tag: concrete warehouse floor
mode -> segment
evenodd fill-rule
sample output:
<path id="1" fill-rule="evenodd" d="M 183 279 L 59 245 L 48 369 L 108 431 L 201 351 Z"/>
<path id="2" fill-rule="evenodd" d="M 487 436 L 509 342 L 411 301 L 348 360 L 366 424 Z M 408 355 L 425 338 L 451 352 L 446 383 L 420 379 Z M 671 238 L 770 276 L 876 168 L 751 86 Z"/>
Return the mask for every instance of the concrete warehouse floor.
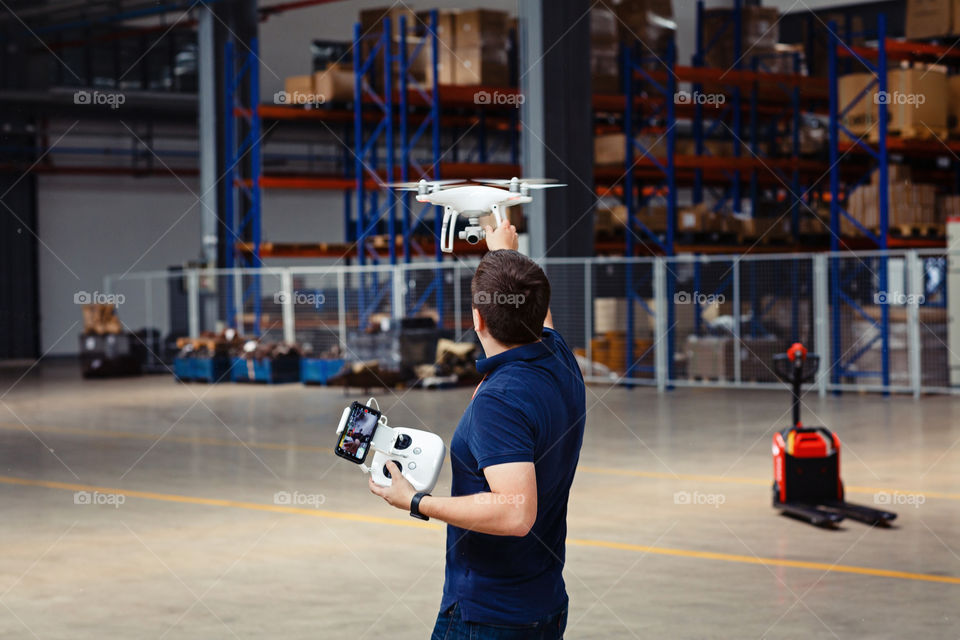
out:
<path id="1" fill-rule="evenodd" d="M 0 412 L 0 489 L 4 523 L 0 531 L 0 638 L 427 638 L 437 612 L 443 577 L 444 530 L 435 522 L 420 524 L 368 493 L 364 474 L 331 454 L 335 424 L 345 403 L 361 395 L 323 388 L 175 384 L 168 376 L 84 382 L 74 366 L 53 363 L 33 368 L 0 370 Z M 960 400 L 946 397 L 807 396 L 806 420 L 836 429 L 845 444 L 842 467 L 850 499 L 873 505 L 877 491 L 896 491 L 897 526 L 885 531 L 854 522 L 829 532 L 777 515 L 770 506 L 771 432 L 787 422 L 788 393 L 680 389 L 659 397 L 653 390 L 592 387 L 588 390 L 588 421 L 581 463 L 570 501 L 566 580 L 571 602 L 567 638 L 855 638 L 958 638 L 957 604 L 960 600 Z M 472 390 L 377 392 L 391 424 L 433 428 L 447 441 Z M 275 504 L 276 492 L 297 493 L 292 505 Z M 92 504 L 75 504 L 78 490 L 90 492 Z M 449 492 L 449 467 L 435 493 Z"/>

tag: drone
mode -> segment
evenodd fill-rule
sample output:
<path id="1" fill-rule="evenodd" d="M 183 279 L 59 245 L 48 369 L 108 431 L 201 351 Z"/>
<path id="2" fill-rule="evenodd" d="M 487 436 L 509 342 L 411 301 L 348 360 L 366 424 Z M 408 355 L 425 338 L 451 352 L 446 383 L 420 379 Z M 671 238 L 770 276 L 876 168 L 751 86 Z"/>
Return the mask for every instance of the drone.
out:
<path id="1" fill-rule="evenodd" d="M 510 179 L 476 179 L 471 182 L 460 179 L 428 181 L 393 183 L 386 186 L 402 191 L 415 191 L 417 201 L 445 207 L 440 240 L 442 252 L 449 253 L 453 251 L 457 215 L 465 215 L 468 219 L 468 226 L 459 232 L 459 238 L 471 244 L 478 244 L 485 236 L 485 230 L 479 223 L 479 216 L 492 212 L 498 229 L 506 220 L 503 209 L 510 206 L 533 202 L 529 191 L 533 190 L 567 186 L 551 179 L 514 177 Z"/>

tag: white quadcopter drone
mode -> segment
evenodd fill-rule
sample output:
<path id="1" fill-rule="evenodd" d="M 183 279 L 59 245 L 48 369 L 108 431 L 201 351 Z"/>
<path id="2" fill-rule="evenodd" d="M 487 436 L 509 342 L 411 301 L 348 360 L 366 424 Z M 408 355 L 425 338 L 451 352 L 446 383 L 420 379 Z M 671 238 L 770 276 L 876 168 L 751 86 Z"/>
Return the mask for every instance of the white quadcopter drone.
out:
<path id="1" fill-rule="evenodd" d="M 422 179 L 418 182 L 392 183 L 386 186 L 405 191 L 417 191 L 417 202 L 428 203 L 445 207 L 440 241 L 442 252 L 451 253 L 453 249 L 457 216 L 462 214 L 468 217 L 468 227 L 459 232 L 459 238 L 475 245 L 486 236 L 484 229 L 479 223 L 479 216 L 492 212 L 498 229 L 506 220 L 503 211 L 504 207 L 532 202 L 531 190 L 567 186 L 550 179 L 529 178 L 521 179 L 514 177 L 508 180 L 504 179 L 492 180 L 481 179 L 472 181 L 486 184 L 471 184 L 461 179 L 430 181 Z M 448 185 L 461 185 L 444 188 Z"/>

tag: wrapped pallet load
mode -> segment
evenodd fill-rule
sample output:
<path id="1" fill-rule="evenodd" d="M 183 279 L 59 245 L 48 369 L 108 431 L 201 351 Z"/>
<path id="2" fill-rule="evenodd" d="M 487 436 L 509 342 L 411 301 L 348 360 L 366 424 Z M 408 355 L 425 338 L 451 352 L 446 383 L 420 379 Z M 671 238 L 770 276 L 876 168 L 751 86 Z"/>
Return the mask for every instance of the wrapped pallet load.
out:
<path id="1" fill-rule="evenodd" d="M 890 69 L 887 74 L 887 88 L 885 94 L 880 94 L 873 74 L 867 73 L 848 74 L 840 78 L 838 84 L 840 109 L 845 111 L 841 124 L 853 134 L 866 137 L 875 142 L 879 139 L 879 106 L 885 107 L 888 117 L 887 133 L 906 139 L 927 139 L 936 137 L 945 138 L 947 134 L 948 114 L 948 86 L 945 68 L 935 65 Z"/>

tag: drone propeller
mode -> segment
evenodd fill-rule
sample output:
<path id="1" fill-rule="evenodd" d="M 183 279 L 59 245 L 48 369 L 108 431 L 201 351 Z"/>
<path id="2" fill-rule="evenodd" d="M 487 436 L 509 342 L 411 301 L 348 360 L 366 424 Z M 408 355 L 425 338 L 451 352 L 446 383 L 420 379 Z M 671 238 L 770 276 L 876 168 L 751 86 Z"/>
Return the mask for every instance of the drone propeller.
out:
<path id="1" fill-rule="evenodd" d="M 560 187 L 565 187 L 568 185 L 564 183 L 555 183 L 547 184 L 535 183 L 531 184 L 523 182 L 521 182 L 521 187 L 525 187 L 532 190 L 539 189 L 544 189 Z"/>
<path id="2" fill-rule="evenodd" d="M 387 183 L 383 186 L 403 191 L 418 191 L 424 186 L 429 191 L 435 191 L 440 187 L 447 185 L 463 183 L 467 181 L 463 179 L 447 179 L 443 180 L 428 181 L 424 180 L 419 181 Z"/>
<path id="3" fill-rule="evenodd" d="M 528 185 L 535 185 L 552 184 L 558 182 L 554 179 L 546 178 L 513 178 L 511 179 L 471 179 L 475 182 L 507 186 L 515 182 L 520 184 L 525 183 Z"/>

